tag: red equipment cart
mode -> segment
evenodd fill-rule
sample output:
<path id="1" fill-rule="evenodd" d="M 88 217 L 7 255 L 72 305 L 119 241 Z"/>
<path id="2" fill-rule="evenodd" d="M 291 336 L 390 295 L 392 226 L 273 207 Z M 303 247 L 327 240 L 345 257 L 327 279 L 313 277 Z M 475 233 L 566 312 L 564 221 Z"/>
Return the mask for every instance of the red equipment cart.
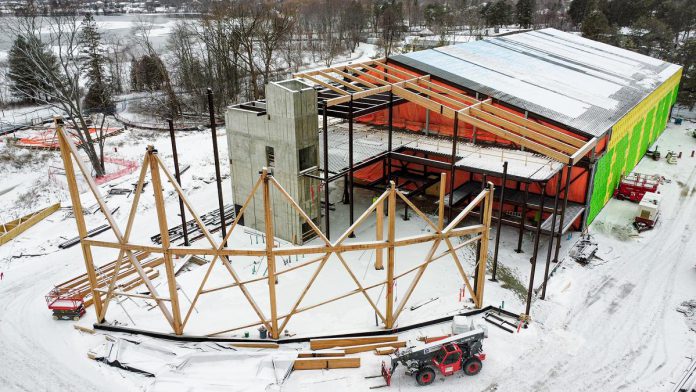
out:
<path id="1" fill-rule="evenodd" d="M 53 311 L 53 320 L 72 320 L 77 321 L 86 313 L 83 298 L 78 293 L 73 290 L 68 290 L 57 288 L 55 288 L 45 297 L 48 308 Z"/>
<path id="2" fill-rule="evenodd" d="M 661 181 L 659 177 L 655 175 L 648 175 L 637 173 L 632 173 L 626 176 L 622 176 L 617 189 L 615 190 L 614 195 L 617 199 L 622 200 L 627 199 L 638 204 L 640 202 L 646 192 L 650 192 L 657 193 L 657 189 Z"/>

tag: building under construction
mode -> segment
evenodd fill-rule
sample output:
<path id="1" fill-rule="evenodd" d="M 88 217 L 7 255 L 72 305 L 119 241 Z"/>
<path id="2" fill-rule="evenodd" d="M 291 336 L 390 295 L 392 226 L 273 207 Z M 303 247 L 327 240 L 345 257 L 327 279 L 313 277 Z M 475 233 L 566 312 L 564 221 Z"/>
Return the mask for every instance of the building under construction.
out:
<path id="1" fill-rule="evenodd" d="M 519 230 L 518 251 L 526 229 L 556 238 L 556 260 L 561 235 L 571 229 L 581 229 L 592 221 L 608 201 L 622 174 L 629 173 L 664 129 L 676 97 L 682 67 L 554 29 L 545 29 L 426 50 L 365 62 L 300 73 L 293 80 L 269 84 L 266 100 L 231 106 L 226 113 L 235 202 L 248 192 L 260 166 L 268 166 L 290 186 L 292 195 L 329 234 L 331 212 L 328 183 L 344 180 L 351 224 L 355 218 L 353 191 L 357 186 L 383 192 L 391 181 L 410 196 L 426 195 L 429 188 L 440 180 L 440 172 L 448 173 L 446 188 L 449 216 L 468 203 L 489 180 L 496 185 L 494 220 Z M 300 244 L 311 230 L 294 213 L 275 210 L 276 235 Z M 342 124 L 329 126 L 329 118 L 343 119 Z M 247 217 L 246 226 L 256 227 Z"/>

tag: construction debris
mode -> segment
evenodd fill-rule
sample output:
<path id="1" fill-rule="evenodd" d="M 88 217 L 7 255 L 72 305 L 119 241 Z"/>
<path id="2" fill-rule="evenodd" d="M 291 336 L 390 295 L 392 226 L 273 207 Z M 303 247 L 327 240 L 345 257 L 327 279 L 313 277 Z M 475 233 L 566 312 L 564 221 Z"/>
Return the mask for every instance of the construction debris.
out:
<path id="1" fill-rule="evenodd" d="M 582 237 L 574 246 L 569 252 L 569 256 L 579 263 L 583 264 L 587 264 L 591 259 L 595 257 L 598 247 L 597 243 L 593 240 L 589 234 Z"/>
<path id="2" fill-rule="evenodd" d="M 488 312 L 486 312 L 483 318 L 485 321 L 497 327 L 510 333 L 514 333 L 517 328 L 517 325 L 506 320 L 502 318 L 499 314 L 495 314 L 492 310 Z"/>
<path id="3" fill-rule="evenodd" d="M 298 358 L 304 358 L 325 357 L 345 357 L 345 351 L 341 350 L 323 350 L 321 351 L 302 351 L 298 353 Z"/>

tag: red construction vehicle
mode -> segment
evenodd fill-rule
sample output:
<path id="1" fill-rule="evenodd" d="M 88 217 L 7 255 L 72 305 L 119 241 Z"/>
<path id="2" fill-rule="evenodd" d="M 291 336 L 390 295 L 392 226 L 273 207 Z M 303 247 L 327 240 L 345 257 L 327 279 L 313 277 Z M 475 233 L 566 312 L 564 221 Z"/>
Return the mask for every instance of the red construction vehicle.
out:
<path id="1" fill-rule="evenodd" d="M 55 288 L 45 297 L 48 308 L 53 311 L 53 320 L 72 320 L 77 321 L 86 313 L 83 299 L 75 290 L 66 290 L 58 288 Z"/>
<path id="2" fill-rule="evenodd" d="M 421 347 L 415 347 L 399 350 L 391 356 L 391 369 L 383 362 L 381 372 L 387 386 L 391 385 L 391 378 L 400 363 L 406 367 L 406 374 L 415 376 L 418 384 L 422 386 L 431 384 L 435 380 L 437 371 L 444 376 L 449 376 L 461 370 L 467 375 L 474 375 L 479 373 L 482 367 L 482 362 L 487 357 L 482 351 L 482 341 L 486 334 L 482 328 L 476 328 L 467 332 L 432 342 Z"/>
<path id="3" fill-rule="evenodd" d="M 626 199 L 636 203 L 640 202 L 646 192 L 652 192 L 656 193 L 661 179 L 655 175 L 648 175 L 637 173 L 633 173 L 621 177 L 619 184 L 613 195 L 620 200 Z"/>

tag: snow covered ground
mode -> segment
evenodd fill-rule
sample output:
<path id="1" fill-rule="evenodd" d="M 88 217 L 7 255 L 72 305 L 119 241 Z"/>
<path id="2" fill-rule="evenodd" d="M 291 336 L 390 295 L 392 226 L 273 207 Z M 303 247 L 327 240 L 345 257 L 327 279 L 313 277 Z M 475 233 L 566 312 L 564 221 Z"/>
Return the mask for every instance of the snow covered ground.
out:
<path id="1" fill-rule="evenodd" d="M 690 158 L 696 142 L 686 131 L 694 125 L 670 126 L 657 142 L 664 153 L 669 149 L 684 152 L 677 165 L 643 160 L 636 171 L 663 174 L 670 182 L 663 185 L 663 210 L 657 229 L 627 238 L 622 227 L 629 226 L 637 205 L 612 199 L 589 230 L 599 242 L 599 258 L 586 267 L 565 259 L 549 283 L 547 301 L 534 300 L 530 328 L 513 335 L 489 325 L 490 337 L 483 342 L 488 358 L 481 373 L 473 378 L 460 375 L 436 380 L 433 390 L 511 391 L 556 391 L 570 388 L 582 391 L 668 391 L 686 367 L 696 345 L 696 335 L 689 329 L 685 316 L 675 310 L 680 303 L 694 298 L 696 244 L 692 241 L 696 219 L 696 158 Z M 5 273 L 0 285 L 0 390 L 63 391 L 141 390 L 152 384 L 152 379 L 110 367 L 87 358 L 86 353 L 104 343 L 104 335 L 87 335 L 74 330 L 71 322 L 52 321 L 43 297 L 53 285 L 84 272 L 80 246 L 58 251 L 57 244 L 77 234 L 74 223 L 63 209 L 0 248 L 0 271 Z M 0 220 L 34 210 L 55 201 L 70 202 L 59 178 L 52 182 L 42 179 L 48 165 L 61 166 L 57 153 L 45 153 L 18 168 L 4 160 L 0 165 Z M 214 183 L 207 183 L 213 174 L 209 132 L 181 132 L 178 141 L 180 163 L 193 165 L 183 178 L 184 187 L 201 214 L 216 207 Z M 288 325 L 292 332 L 309 335 L 333 331 L 374 329 L 374 317 L 363 297 L 356 297 L 298 316 Z M 458 282 L 444 259 L 428 268 L 411 304 L 433 297 L 439 299 L 414 311 L 406 310 L 399 321 L 404 325 L 461 310 L 466 303 L 458 302 Z M 289 391 L 332 390 L 362 390 L 381 382 L 363 378 L 377 373 L 382 359 L 370 352 L 362 354 L 361 369 L 293 372 L 282 388 Z M 211 319 L 192 316 L 191 333 L 209 333 L 234 318 L 237 325 L 248 311 L 238 297 L 222 295 L 199 305 L 200 313 L 220 313 Z M 154 144 L 165 162 L 172 162 L 167 134 L 133 130 L 109 140 L 119 157 L 141 161 L 145 144 Z M 525 236 L 525 254 L 512 253 L 516 233 L 504 227 L 501 245 L 501 261 L 526 287 L 532 241 Z M 112 306 L 108 320 L 131 325 L 124 307 L 140 326 L 167 331 L 160 315 L 127 301 L 123 308 Z M 523 301 L 517 294 L 489 281 L 486 287 L 486 304 L 498 305 L 505 300 L 505 308 L 517 313 L 523 311 Z M 155 213 L 148 188 L 133 236 L 146 245 L 158 228 L 147 223 Z M 345 255 L 363 282 L 379 278 L 371 255 L 354 252 Z M 328 268 L 309 304 L 328 291 L 340 292 L 346 280 L 338 281 L 340 269 L 335 265 Z M 420 234 L 427 230 L 424 222 L 413 215 L 409 222 L 397 219 L 400 236 Z M 443 324 L 410 331 L 402 336 L 412 344 L 422 335 L 433 336 L 448 332 L 449 325 Z M 289 273 L 279 281 L 279 289 L 290 293 L 284 307 L 296 297 L 290 289 L 303 281 L 302 275 Z M 180 285 L 190 295 L 206 266 L 181 275 Z M 125 195 L 108 198 L 109 207 L 121 206 L 115 218 L 123 225 L 130 200 Z M 417 390 L 415 381 L 398 370 L 392 389 Z M 404 269 L 420 260 L 425 250 L 416 246 L 400 257 Z M 255 276 L 254 259 L 241 259 L 235 264 L 243 278 Z M 44 182 L 33 203 L 13 208 L 29 188 L 40 186 Z M 176 224 L 176 198 L 167 191 L 170 225 Z M 374 222 L 367 221 L 355 241 L 373 236 Z M 95 258 L 103 263 L 116 257 L 113 251 L 95 250 Z M 232 243 L 249 245 L 253 238 L 241 230 Z M 362 193 L 356 210 L 358 214 L 367 206 L 372 195 Z M 104 219 L 97 214 L 88 216 L 88 228 L 100 225 Z M 336 219 L 331 233 L 340 233 L 347 225 L 346 220 Z M 221 156 L 226 156 L 226 145 L 222 129 L 218 135 Z M 79 324 L 89 325 L 95 318 L 92 308 Z M 538 266 L 543 265 L 547 240 L 543 237 Z M 135 174 L 110 184 L 129 186 Z M 563 239 L 564 252 L 578 237 Z M 409 282 L 397 286 L 397 297 L 401 297 Z M 331 200 L 337 200 L 342 191 L 334 188 Z M 226 201 L 231 200 L 228 182 L 224 188 Z M 255 291 L 262 302 L 265 291 L 262 287 Z M 1 143 L 0 154 L 7 153 L 8 145 Z M 94 204 L 90 197 L 83 197 L 84 205 Z M 337 202 L 337 218 L 345 207 Z M 16 158 L 29 151 L 11 151 Z M 471 267 L 471 255 L 461 252 Z M 541 284 L 540 266 L 535 280 Z M 212 286 L 223 283 L 222 274 Z M 96 238 L 109 239 L 107 233 Z"/>

